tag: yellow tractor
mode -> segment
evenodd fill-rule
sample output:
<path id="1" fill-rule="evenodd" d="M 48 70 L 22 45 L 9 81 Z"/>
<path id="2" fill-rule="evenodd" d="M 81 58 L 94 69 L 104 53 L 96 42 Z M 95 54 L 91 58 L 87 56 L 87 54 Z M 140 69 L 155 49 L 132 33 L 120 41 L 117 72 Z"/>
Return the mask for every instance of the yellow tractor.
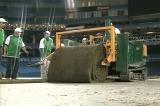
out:
<path id="1" fill-rule="evenodd" d="M 106 26 L 108 27 L 103 27 L 93 28 L 74 30 L 59 32 L 56 33 L 56 38 L 55 42 L 56 46 L 56 49 L 52 56 L 48 71 L 48 81 L 51 82 L 104 82 L 109 79 L 122 80 L 122 81 L 141 80 L 145 80 L 147 76 L 146 62 L 145 59 L 147 55 L 147 49 L 145 45 L 144 45 L 142 41 L 129 41 L 128 35 L 124 34 L 116 34 L 115 31 L 115 27 L 113 26 Z M 84 37 L 87 39 L 87 43 L 83 44 L 82 40 Z M 63 44 L 64 46 L 61 45 Z"/>

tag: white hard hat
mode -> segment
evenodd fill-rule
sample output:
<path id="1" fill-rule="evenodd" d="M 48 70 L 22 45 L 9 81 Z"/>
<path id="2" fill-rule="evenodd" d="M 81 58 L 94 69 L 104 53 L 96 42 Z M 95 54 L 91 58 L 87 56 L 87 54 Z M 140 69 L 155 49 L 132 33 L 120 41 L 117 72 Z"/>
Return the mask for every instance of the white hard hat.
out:
<path id="1" fill-rule="evenodd" d="M 96 36 L 100 36 L 104 34 L 101 33 L 97 33 Z"/>
<path id="2" fill-rule="evenodd" d="M 65 47 L 66 46 L 62 43 L 61 42 L 61 47 Z"/>
<path id="3" fill-rule="evenodd" d="M 49 31 L 45 31 L 45 33 L 50 35 L 50 32 Z"/>
<path id="4" fill-rule="evenodd" d="M 121 33 L 119 29 L 117 28 L 115 28 L 115 32 L 116 34 L 120 34 Z"/>
<path id="5" fill-rule="evenodd" d="M 87 39 L 87 38 L 83 38 L 82 41 L 88 40 Z"/>
<path id="6" fill-rule="evenodd" d="M 0 18 L 0 22 L 7 22 L 4 18 Z"/>
<path id="7" fill-rule="evenodd" d="M 22 29 L 21 28 L 17 28 L 13 31 L 18 32 L 22 32 Z"/>

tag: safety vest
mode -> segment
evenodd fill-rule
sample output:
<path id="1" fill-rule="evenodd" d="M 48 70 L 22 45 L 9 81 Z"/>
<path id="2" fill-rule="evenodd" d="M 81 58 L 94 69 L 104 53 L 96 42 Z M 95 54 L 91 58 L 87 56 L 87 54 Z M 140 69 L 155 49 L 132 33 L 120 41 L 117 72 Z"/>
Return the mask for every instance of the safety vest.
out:
<path id="1" fill-rule="evenodd" d="M 51 53 L 53 46 L 53 40 L 50 38 L 46 39 L 45 37 L 43 42 L 44 44 L 44 55 L 45 57 L 49 55 Z"/>
<path id="2" fill-rule="evenodd" d="M 3 46 L 4 36 L 4 30 L 2 29 L 0 29 L 0 46 Z"/>
<path id="3" fill-rule="evenodd" d="M 10 39 L 7 52 L 7 56 L 12 56 L 18 58 L 19 58 L 20 54 L 20 50 L 22 46 L 22 39 L 23 38 L 12 35 L 10 35 Z"/>

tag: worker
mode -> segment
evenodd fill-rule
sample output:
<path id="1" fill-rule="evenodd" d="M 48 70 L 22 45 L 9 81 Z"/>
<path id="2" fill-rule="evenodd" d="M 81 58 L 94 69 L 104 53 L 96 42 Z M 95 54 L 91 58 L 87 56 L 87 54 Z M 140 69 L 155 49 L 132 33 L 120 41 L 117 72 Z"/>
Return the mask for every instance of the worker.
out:
<path id="1" fill-rule="evenodd" d="M 3 53 L 3 46 L 4 38 L 5 34 L 3 29 L 4 25 L 4 23 L 8 22 L 3 18 L 0 18 L 0 63 L 1 61 L 1 57 Z"/>
<path id="2" fill-rule="evenodd" d="M 40 41 L 39 47 L 40 51 L 41 58 L 44 58 L 50 54 L 54 45 L 53 42 L 52 38 L 50 38 L 50 32 L 49 31 L 45 31 L 44 34 L 44 36 Z"/>
<path id="3" fill-rule="evenodd" d="M 121 34 L 120 30 L 118 28 L 114 27 L 115 33 L 116 35 Z M 113 26 L 113 23 L 111 23 L 111 26 Z"/>
<path id="4" fill-rule="evenodd" d="M 66 46 L 62 43 L 61 42 L 61 47 L 65 47 Z"/>
<path id="5" fill-rule="evenodd" d="M 7 57 L 8 61 L 7 66 L 6 74 L 5 78 L 10 79 L 10 78 L 15 79 L 16 79 L 19 66 L 20 51 L 21 47 L 23 51 L 28 55 L 29 55 L 29 52 L 26 50 L 25 45 L 23 42 L 22 38 L 21 37 L 22 30 L 21 28 L 17 28 L 14 30 L 14 34 L 13 35 L 9 35 L 6 39 L 4 49 L 4 56 Z"/>
<path id="6" fill-rule="evenodd" d="M 119 29 L 115 27 L 115 33 L 116 35 L 121 34 L 120 30 Z"/>
<path id="7" fill-rule="evenodd" d="M 95 37 L 94 36 L 95 42 L 95 44 L 102 44 L 103 42 L 103 34 L 101 33 L 97 33 Z"/>
<path id="8" fill-rule="evenodd" d="M 87 45 L 89 41 L 87 37 L 86 36 L 85 34 L 82 40 L 82 44 Z"/>
<path id="9" fill-rule="evenodd" d="M 40 41 L 39 47 L 40 51 L 41 61 L 45 59 L 44 58 L 48 56 L 51 52 L 53 47 L 54 47 L 53 41 L 50 37 L 51 33 L 49 31 L 45 31 L 44 34 L 44 36 Z M 46 79 L 47 77 L 47 71 L 46 66 L 47 68 L 47 62 L 45 65 L 41 65 L 41 71 L 40 69 L 41 73 L 41 77 L 42 79 Z"/>

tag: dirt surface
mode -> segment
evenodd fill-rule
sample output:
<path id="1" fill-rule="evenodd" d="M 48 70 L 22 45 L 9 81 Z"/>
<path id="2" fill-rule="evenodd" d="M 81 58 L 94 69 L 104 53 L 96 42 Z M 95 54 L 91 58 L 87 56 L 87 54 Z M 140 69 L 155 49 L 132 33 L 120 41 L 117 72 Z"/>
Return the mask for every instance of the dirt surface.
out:
<path id="1" fill-rule="evenodd" d="M 62 83 L 61 84 L 57 83 L 36 83 L 14 84 L 1 84 L 0 87 L 0 106 L 160 106 L 160 81 L 159 79 L 155 80 L 156 79 L 152 80 L 148 80 L 144 82 L 143 81 L 133 82 L 119 82 L 97 83 L 70 83 L 66 84 Z"/>

